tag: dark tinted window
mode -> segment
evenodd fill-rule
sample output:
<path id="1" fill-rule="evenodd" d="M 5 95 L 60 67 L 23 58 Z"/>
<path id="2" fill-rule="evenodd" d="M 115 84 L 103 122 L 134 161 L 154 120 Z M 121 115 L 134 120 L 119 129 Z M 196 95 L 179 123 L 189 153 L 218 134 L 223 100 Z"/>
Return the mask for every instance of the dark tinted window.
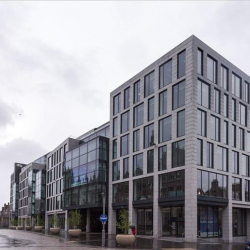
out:
<path id="1" fill-rule="evenodd" d="M 160 75 L 159 84 L 159 88 L 163 88 L 164 87 L 172 82 L 172 60 L 171 60 L 167 62 L 161 66 L 160 67 Z"/>
<path id="2" fill-rule="evenodd" d="M 113 119 L 113 135 L 114 137 L 118 135 L 118 118 L 117 117 Z"/>
<path id="3" fill-rule="evenodd" d="M 150 121 L 154 119 L 154 98 L 152 98 L 148 100 L 148 121 Z"/>
<path id="4" fill-rule="evenodd" d="M 140 149 L 140 130 L 137 130 L 133 132 L 133 151 L 136 152 L 134 151 L 139 151 Z"/>
<path id="5" fill-rule="evenodd" d="M 185 81 L 183 81 L 173 86 L 173 110 L 185 105 Z"/>
<path id="6" fill-rule="evenodd" d="M 197 70 L 198 74 L 203 75 L 203 51 L 200 49 L 198 49 L 197 58 Z"/>
<path id="7" fill-rule="evenodd" d="M 136 103 L 140 101 L 140 81 L 139 81 L 135 83 L 134 84 L 134 103 Z"/>
<path id="8" fill-rule="evenodd" d="M 129 120 L 130 114 L 130 112 L 128 111 L 124 113 L 121 115 L 121 133 L 123 133 L 129 130 L 129 126 L 130 118 Z"/>
<path id="9" fill-rule="evenodd" d="M 178 54 L 178 59 L 177 57 L 178 63 L 177 61 L 178 66 L 177 70 L 178 78 L 179 78 L 185 75 L 186 58 L 186 54 L 184 50 L 183 52 L 182 52 Z"/>
<path id="10" fill-rule="evenodd" d="M 164 91 L 159 94 L 159 116 L 163 115 L 167 113 L 167 90 Z"/>
<path id="11" fill-rule="evenodd" d="M 133 176 L 135 176 L 142 175 L 143 173 L 143 154 L 141 153 L 142 154 L 134 155 L 133 158 Z"/>
<path id="12" fill-rule="evenodd" d="M 116 181 L 120 179 L 120 162 L 118 161 L 114 162 L 113 163 L 113 176 L 112 174 L 113 178 L 112 177 L 113 181 Z"/>
<path id="13" fill-rule="evenodd" d="M 197 90 L 198 98 L 197 103 L 207 108 L 210 108 L 210 85 L 207 84 L 198 80 L 197 83 Z"/>
<path id="14" fill-rule="evenodd" d="M 171 140 L 172 136 L 172 117 L 170 116 L 160 120 L 159 123 L 159 143 L 161 143 L 165 141 Z"/>
<path id="15" fill-rule="evenodd" d="M 144 128 L 144 148 L 146 148 L 152 146 L 154 143 L 154 124 L 151 124 L 145 127 Z"/>
<path id="16" fill-rule="evenodd" d="M 208 56 L 207 59 L 207 78 L 211 81 L 215 83 L 217 83 L 217 63 L 212 57 Z"/>
<path id="17" fill-rule="evenodd" d="M 145 75 L 144 82 L 144 97 L 146 97 L 151 94 L 154 93 L 154 72 L 151 72 L 151 73 L 146 76 Z"/>
<path id="18" fill-rule="evenodd" d="M 179 141 L 172 144 L 172 166 L 173 168 L 183 166 L 185 165 L 185 140 L 181 140 L 183 141 Z"/>
<path id="19" fill-rule="evenodd" d="M 128 87 L 128 88 L 124 90 L 124 109 L 128 108 L 130 105 L 130 87 Z"/>
<path id="20" fill-rule="evenodd" d="M 143 103 L 139 105 L 134 108 L 134 127 L 136 127 L 142 124 L 143 124 L 144 115 L 143 117 L 144 110 L 144 106 Z"/>
<path id="21" fill-rule="evenodd" d="M 126 155 L 129 153 L 129 135 L 124 135 L 126 136 L 121 137 L 121 156 Z"/>
<path id="22" fill-rule="evenodd" d="M 183 111 L 179 111 L 177 114 L 177 137 L 179 137 L 185 135 L 185 110 L 181 110 Z"/>
<path id="23" fill-rule="evenodd" d="M 124 158 L 123 161 L 123 179 L 128 178 L 129 178 L 129 158 Z"/>
<path id="24" fill-rule="evenodd" d="M 115 115 L 120 112 L 120 94 L 119 94 L 114 97 L 113 98 L 113 115 Z"/>
<path id="25" fill-rule="evenodd" d="M 147 173 L 151 173 L 154 172 L 154 150 L 149 150 L 147 153 Z"/>
<path id="26" fill-rule="evenodd" d="M 161 170 L 166 170 L 167 168 L 167 146 L 165 145 L 166 146 L 159 147 L 158 156 L 158 168 L 159 172 Z"/>

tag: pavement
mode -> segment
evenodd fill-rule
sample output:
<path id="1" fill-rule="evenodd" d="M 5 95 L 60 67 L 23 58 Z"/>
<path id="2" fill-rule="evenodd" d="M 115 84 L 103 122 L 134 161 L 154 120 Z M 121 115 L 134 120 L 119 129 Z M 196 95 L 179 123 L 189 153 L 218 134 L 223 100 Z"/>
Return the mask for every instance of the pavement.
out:
<path id="1" fill-rule="evenodd" d="M 17 248 L 20 250 L 24 249 L 32 250 L 45 249 L 62 250 L 68 248 L 71 250 L 77 250 L 79 249 L 84 250 L 86 249 L 91 250 L 102 249 L 109 250 L 118 249 L 122 250 L 127 249 L 138 249 L 171 250 L 240 250 L 244 250 L 245 244 L 227 244 L 219 242 L 218 243 L 212 242 L 208 240 L 198 240 L 197 244 L 186 243 L 181 240 L 183 239 L 177 239 L 176 242 L 170 241 L 172 240 L 168 238 L 158 239 L 154 239 L 150 237 L 140 237 L 138 236 L 133 246 L 122 248 L 118 246 L 115 240 L 115 235 L 106 235 L 105 247 L 101 247 L 101 234 L 83 234 L 77 238 L 70 238 L 66 235 L 62 234 L 57 236 L 43 233 L 39 233 L 20 230 L 0 229 L 0 249 Z"/>

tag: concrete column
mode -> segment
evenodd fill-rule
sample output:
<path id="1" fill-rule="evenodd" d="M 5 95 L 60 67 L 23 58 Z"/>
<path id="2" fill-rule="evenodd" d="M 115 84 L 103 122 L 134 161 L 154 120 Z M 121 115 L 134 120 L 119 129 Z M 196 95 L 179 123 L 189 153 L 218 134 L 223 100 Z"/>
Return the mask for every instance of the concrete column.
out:
<path id="1" fill-rule="evenodd" d="M 66 210 L 65 213 L 65 231 L 68 231 L 69 227 L 68 218 L 68 210 Z"/>
<path id="2" fill-rule="evenodd" d="M 116 234 L 116 210 L 114 210 L 110 202 L 109 206 L 108 215 L 108 233 L 111 234 Z"/>
<path id="3" fill-rule="evenodd" d="M 154 238 L 158 238 L 162 236 L 162 222 L 161 224 L 162 218 L 162 211 L 159 206 L 158 203 L 159 192 L 158 185 L 158 175 L 154 175 L 154 187 L 153 204 L 153 236 Z"/>
<path id="4" fill-rule="evenodd" d="M 45 231 L 48 231 L 49 227 L 48 222 L 48 215 L 46 212 L 45 217 Z"/>
<path id="5" fill-rule="evenodd" d="M 230 204 L 229 203 L 227 207 L 223 209 L 222 215 L 222 219 L 223 241 L 231 243 L 232 241 L 232 205 Z"/>
<path id="6" fill-rule="evenodd" d="M 87 213 L 86 224 L 86 233 L 90 233 L 90 209 L 87 209 Z"/>
<path id="7" fill-rule="evenodd" d="M 136 228 L 137 231 L 137 208 L 136 210 L 133 206 L 133 182 L 131 179 L 129 182 L 129 209 L 128 207 L 129 211 L 129 220 L 133 226 L 134 225 Z"/>
<path id="8" fill-rule="evenodd" d="M 250 209 L 247 209 L 247 223 L 246 221 L 247 227 L 247 239 L 250 239 Z"/>
<path id="9" fill-rule="evenodd" d="M 190 242 L 197 242 L 197 195 L 195 195 L 197 191 L 197 169 L 193 167 L 192 167 L 185 169 L 185 241 Z"/>

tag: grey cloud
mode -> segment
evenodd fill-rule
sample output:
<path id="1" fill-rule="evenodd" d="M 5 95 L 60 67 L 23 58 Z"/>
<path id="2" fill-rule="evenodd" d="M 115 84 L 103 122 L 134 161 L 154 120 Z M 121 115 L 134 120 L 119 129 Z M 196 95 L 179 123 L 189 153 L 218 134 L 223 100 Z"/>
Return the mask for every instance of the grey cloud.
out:
<path id="1" fill-rule="evenodd" d="M 7 104 L 0 99 L 0 129 L 6 128 L 9 124 L 10 125 L 14 123 L 14 117 L 15 115 L 18 116 L 18 111 L 15 107 L 8 104 Z"/>
<path id="2" fill-rule="evenodd" d="M 10 176 L 14 169 L 14 163 L 16 162 L 25 163 L 29 163 L 35 160 L 47 152 L 40 144 L 34 141 L 21 138 L 17 138 L 3 146 L 0 146 L 0 168 L 1 172 L 0 179 L 1 186 L 0 191 L 0 203 L 1 205 L 9 201 L 9 196 Z"/>

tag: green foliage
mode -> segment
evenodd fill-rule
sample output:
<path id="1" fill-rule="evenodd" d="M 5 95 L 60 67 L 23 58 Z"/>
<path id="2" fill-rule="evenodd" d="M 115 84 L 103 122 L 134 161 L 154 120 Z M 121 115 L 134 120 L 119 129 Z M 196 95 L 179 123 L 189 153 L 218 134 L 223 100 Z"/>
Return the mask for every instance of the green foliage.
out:
<path id="1" fill-rule="evenodd" d="M 56 213 L 51 217 L 51 222 L 50 220 L 52 227 L 56 228 L 58 225 L 58 217 Z"/>
<path id="2" fill-rule="evenodd" d="M 26 226 L 30 226 L 31 225 L 31 221 L 30 217 L 27 217 L 26 220 Z"/>
<path id="3" fill-rule="evenodd" d="M 40 214 L 38 214 L 36 220 L 36 226 L 43 226 L 43 222 L 41 217 Z"/>
<path id="4" fill-rule="evenodd" d="M 13 226 L 18 226 L 18 221 L 19 220 L 15 219 L 13 221 Z"/>
<path id="5" fill-rule="evenodd" d="M 116 224 L 117 228 L 121 230 L 124 234 L 128 234 L 128 231 L 131 225 L 131 222 L 129 220 L 129 215 L 128 210 L 122 209 L 119 213 L 118 217 L 118 221 L 116 221 Z"/>
<path id="6" fill-rule="evenodd" d="M 18 220 L 18 225 L 21 226 L 22 224 L 22 219 L 20 217 Z"/>
<path id="7" fill-rule="evenodd" d="M 69 223 L 70 227 L 74 229 L 78 229 L 80 225 L 81 221 L 81 217 L 82 217 L 79 211 L 77 210 L 73 211 L 70 211 L 69 216 Z"/>

